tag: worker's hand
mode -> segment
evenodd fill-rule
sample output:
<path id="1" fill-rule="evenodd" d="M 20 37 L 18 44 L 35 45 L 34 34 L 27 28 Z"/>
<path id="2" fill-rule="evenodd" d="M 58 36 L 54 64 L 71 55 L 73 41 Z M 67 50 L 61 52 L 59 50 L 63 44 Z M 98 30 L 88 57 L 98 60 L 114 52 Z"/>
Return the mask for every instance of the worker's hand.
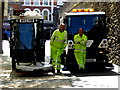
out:
<path id="1" fill-rule="evenodd" d="M 53 45 L 53 42 L 50 42 L 50 45 Z"/>
<path id="2" fill-rule="evenodd" d="M 75 42 L 75 44 L 80 44 L 80 42 Z"/>

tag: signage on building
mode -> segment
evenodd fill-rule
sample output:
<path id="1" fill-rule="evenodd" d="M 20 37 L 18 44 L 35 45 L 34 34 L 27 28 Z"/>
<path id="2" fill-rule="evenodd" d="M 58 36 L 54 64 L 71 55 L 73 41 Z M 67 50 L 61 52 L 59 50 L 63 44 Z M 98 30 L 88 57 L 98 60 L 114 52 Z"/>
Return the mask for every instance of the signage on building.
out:
<path id="1" fill-rule="evenodd" d="M 10 29 L 10 24 L 8 22 L 4 22 L 3 24 L 3 28 L 6 29 Z"/>

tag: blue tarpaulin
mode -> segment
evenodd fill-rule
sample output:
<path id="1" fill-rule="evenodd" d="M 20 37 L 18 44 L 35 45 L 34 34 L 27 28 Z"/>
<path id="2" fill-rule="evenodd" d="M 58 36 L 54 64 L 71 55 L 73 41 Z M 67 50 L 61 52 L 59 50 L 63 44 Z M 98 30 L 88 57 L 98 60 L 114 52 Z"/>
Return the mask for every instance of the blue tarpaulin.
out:
<path id="1" fill-rule="evenodd" d="M 20 45 L 19 49 L 33 49 L 33 37 L 34 39 L 33 34 L 34 34 L 33 31 L 33 24 L 29 24 L 31 23 L 27 24 L 19 24 L 19 34 L 20 32 L 19 37 L 20 41 Z"/>
<path id="2" fill-rule="evenodd" d="M 7 37 L 10 37 L 10 31 L 4 31 L 2 32 L 7 34 Z"/>

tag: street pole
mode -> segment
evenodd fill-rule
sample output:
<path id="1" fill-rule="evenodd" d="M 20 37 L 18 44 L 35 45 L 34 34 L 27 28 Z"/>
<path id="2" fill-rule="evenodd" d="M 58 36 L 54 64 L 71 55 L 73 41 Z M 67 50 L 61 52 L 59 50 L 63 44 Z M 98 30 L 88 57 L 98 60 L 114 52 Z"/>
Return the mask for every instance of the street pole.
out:
<path id="1" fill-rule="evenodd" d="M 2 28 L 3 22 L 2 24 L 3 19 L 2 10 L 2 5 L 3 7 L 2 3 L 3 4 L 1 0 L 0 1 L 0 54 L 2 54 Z"/>
<path id="2" fill-rule="evenodd" d="M 51 0 L 51 20 L 53 23 L 53 14 L 54 4 L 54 0 Z"/>

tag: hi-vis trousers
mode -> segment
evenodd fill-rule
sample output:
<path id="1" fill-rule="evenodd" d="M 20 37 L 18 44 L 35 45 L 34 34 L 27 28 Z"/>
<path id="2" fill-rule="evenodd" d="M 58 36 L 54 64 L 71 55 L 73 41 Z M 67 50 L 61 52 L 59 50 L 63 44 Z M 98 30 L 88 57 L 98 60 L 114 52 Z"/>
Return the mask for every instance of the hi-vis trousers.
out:
<path id="1" fill-rule="evenodd" d="M 62 69 L 61 66 L 61 55 L 63 51 L 63 49 L 59 49 L 53 46 L 51 46 L 51 54 L 52 64 L 55 70 L 61 70 Z"/>
<path id="2" fill-rule="evenodd" d="M 80 70 L 80 68 L 86 69 L 85 68 L 86 56 L 86 51 L 80 51 L 78 52 L 74 50 L 74 54 L 78 65 Z"/>

